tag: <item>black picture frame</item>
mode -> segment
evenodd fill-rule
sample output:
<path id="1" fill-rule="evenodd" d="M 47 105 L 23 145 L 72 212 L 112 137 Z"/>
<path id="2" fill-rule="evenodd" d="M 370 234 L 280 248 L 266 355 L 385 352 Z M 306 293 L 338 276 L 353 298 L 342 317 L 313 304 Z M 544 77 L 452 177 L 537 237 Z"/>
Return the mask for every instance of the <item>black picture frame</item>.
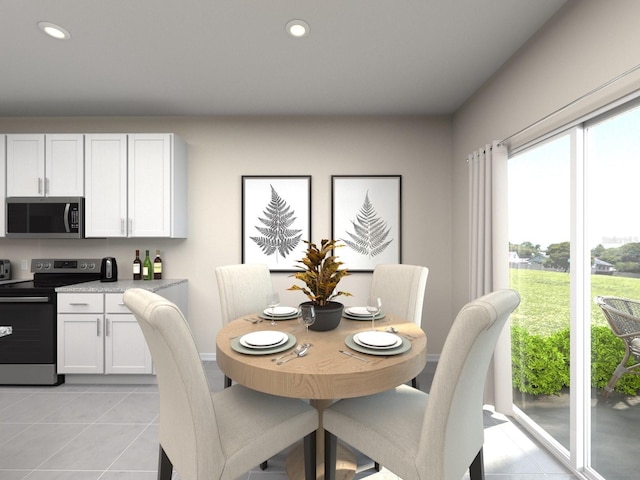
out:
<path id="1" fill-rule="evenodd" d="M 306 248 L 304 241 L 311 239 L 311 176 L 253 176 L 247 175 L 242 177 L 242 263 L 267 263 L 271 272 L 297 272 L 295 262 L 305 256 Z"/>
<path id="2" fill-rule="evenodd" d="M 402 175 L 380 175 L 358 176 L 332 175 L 332 238 L 338 240 L 345 246 L 338 249 L 335 253 L 350 272 L 372 272 L 377 264 L 392 264 L 401 263 L 401 241 Z"/>

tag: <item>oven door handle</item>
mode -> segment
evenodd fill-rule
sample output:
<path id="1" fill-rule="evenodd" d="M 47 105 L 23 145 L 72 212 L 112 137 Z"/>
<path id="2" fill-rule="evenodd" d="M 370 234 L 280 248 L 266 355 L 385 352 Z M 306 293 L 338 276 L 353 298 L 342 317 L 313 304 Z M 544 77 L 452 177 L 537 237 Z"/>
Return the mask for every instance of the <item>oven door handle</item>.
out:
<path id="1" fill-rule="evenodd" d="M 47 303 L 50 301 L 48 296 L 27 296 L 23 297 L 0 297 L 0 303 Z"/>

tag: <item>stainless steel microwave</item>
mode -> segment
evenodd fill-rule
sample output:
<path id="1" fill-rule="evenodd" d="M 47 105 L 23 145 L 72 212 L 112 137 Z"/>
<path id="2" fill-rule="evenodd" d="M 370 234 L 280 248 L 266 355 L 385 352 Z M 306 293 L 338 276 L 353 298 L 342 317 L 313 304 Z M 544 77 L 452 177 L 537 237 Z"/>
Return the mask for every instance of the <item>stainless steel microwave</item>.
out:
<path id="1" fill-rule="evenodd" d="M 11 197 L 6 199 L 6 236 L 16 238 L 84 238 L 84 198 L 80 197 Z"/>

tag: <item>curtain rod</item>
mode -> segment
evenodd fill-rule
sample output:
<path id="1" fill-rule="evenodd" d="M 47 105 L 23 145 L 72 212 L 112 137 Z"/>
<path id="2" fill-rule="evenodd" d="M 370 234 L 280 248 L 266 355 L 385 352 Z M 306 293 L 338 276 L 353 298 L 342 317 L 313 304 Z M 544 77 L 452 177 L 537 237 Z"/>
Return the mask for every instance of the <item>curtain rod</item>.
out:
<path id="1" fill-rule="evenodd" d="M 596 93 L 602 90 L 640 69 L 640 64 L 639 64 L 624 72 L 604 83 L 598 86 L 574 100 L 563 106 L 551 113 L 529 125 L 500 141 L 499 143 L 502 144 L 534 128 L 544 122 L 570 108 L 576 104 Z"/>

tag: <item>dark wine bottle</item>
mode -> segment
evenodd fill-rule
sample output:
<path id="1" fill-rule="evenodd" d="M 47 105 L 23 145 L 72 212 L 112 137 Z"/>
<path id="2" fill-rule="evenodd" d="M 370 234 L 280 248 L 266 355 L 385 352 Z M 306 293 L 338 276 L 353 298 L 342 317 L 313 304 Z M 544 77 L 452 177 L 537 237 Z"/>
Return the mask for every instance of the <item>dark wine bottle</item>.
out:
<path id="1" fill-rule="evenodd" d="M 152 265 L 149 255 L 149 250 L 146 250 L 146 255 L 145 259 L 143 263 L 142 276 L 143 274 L 143 280 L 152 280 L 153 276 Z"/>
<path id="2" fill-rule="evenodd" d="M 135 258 L 133 262 L 133 280 L 141 280 L 142 278 L 142 263 L 139 256 L 139 250 L 136 250 Z"/>
<path id="3" fill-rule="evenodd" d="M 157 280 L 162 278 L 162 260 L 160 256 L 160 251 L 156 249 L 156 254 L 155 258 L 153 262 L 153 276 L 154 280 Z"/>

